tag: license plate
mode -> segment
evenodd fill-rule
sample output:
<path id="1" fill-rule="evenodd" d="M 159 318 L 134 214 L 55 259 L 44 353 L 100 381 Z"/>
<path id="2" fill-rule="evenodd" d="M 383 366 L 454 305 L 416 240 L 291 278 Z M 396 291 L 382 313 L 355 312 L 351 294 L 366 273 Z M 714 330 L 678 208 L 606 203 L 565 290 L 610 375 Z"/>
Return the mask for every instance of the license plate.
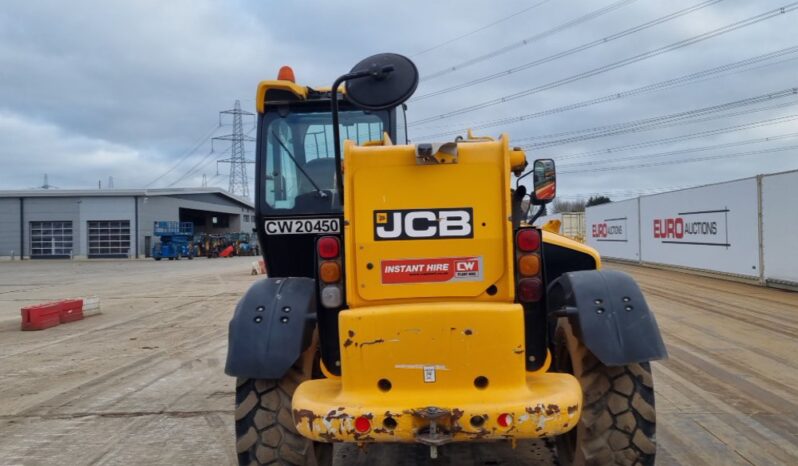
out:
<path id="1" fill-rule="evenodd" d="M 272 220 L 266 220 L 264 224 L 264 228 L 267 235 L 309 234 L 328 233 L 340 233 L 340 220 L 327 218 L 321 219 L 294 219 Z"/>

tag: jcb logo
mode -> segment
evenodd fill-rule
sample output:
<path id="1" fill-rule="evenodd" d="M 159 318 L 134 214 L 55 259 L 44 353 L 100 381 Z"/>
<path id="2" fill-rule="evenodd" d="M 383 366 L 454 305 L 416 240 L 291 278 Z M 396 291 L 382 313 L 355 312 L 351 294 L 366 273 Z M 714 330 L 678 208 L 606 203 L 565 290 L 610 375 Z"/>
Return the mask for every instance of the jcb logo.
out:
<path id="1" fill-rule="evenodd" d="M 455 209 L 421 209 L 378 211 L 374 211 L 374 240 L 430 239 L 473 238 L 472 208 L 457 208 Z"/>

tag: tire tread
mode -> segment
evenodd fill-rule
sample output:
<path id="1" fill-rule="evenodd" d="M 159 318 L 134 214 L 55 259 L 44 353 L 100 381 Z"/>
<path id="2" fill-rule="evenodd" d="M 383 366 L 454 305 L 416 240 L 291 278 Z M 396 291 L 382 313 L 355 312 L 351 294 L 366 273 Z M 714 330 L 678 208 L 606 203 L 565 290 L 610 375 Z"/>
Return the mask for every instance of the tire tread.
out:
<path id="1" fill-rule="evenodd" d="M 326 460 L 331 458 L 331 454 L 323 454 L 318 458 L 315 452 L 314 442 L 301 436 L 296 429 L 291 411 L 291 399 L 296 388 L 306 377 L 298 363 L 279 381 L 247 379 L 237 380 L 235 422 L 237 440 L 236 445 L 240 465 L 270 465 L 311 466 L 331 464 Z"/>
<path id="2" fill-rule="evenodd" d="M 570 356 L 574 368 L 581 368 L 574 374 L 580 381 L 584 394 L 584 405 L 578 427 L 578 438 L 573 455 L 575 465 L 654 465 L 656 446 L 655 430 L 656 424 L 653 384 L 650 364 L 646 362 L 616 367 L 604 366 L 580 341 L 563 329 L 558 329 L 558 342 L 565 345 L 564 339 L 568 339 Z"/>

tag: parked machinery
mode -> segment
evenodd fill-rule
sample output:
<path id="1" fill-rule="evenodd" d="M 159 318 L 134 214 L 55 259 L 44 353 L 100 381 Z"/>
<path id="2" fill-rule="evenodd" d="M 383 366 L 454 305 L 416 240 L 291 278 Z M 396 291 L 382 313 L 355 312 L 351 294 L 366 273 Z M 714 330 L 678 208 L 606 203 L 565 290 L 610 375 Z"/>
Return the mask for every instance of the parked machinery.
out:
<path id="1" fill-rule="evenodd" d="M 193 237 L 193 223 L 189 222 L 167 221 L 155 221 L 153 229 L 154 236 L 159 237 L 160 241 L 153 246 L 151 255 L 157 262 L 166 257 L 170 260 L 178 260 L 184 256 L 191 260 L 194 256 Z"/>
<path id="2" fill-rule="evenodd" d="M 236 233 L 212 234 L 200 233 L 194 237 L 195 249 L 195 255 L 210 258 L 240 256 L 251 256 L 257 254 L 258 249 L 252 237 L 249 233 Z"/>

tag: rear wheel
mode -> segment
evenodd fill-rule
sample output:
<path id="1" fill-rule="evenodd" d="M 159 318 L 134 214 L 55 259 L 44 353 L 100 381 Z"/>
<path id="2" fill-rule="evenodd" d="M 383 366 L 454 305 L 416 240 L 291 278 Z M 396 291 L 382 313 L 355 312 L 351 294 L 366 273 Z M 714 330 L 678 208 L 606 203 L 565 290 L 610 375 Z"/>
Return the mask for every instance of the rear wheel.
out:
<path id="1" fill-rule="evenodd" d="M 291 400 L 295 390 L 301 382 L 321 375 L 315 368 L 318 364 L 318 353 L 314 351 L 301 357 L 293 367 L 279 380 L 247 379 L 237 378 L 235 422 L 237 440 L 236 445 L 239 464 L 250 466 L 273 465 L 310 466 L 332 466 L 333 448 L 332 444 L 311 441 L 298 433 L 294 424 L 291 407 Z"/>
<path id="2" fill-rule="evenodd" d="M 655 429 L 656 423 L 653 381 L 649 362 L 617 367 L 604 366 L 582 343 L 575 335 L 567 319 L 560 319 L 555 335 L 555 354 L 553 363 L 555 372 L 572 373 L 579 381 L 583 391 L 582 415 L 576 427 L 568 433 L 556 438 L 558 456 L 562 465 L 653 465 L 656 451 Z"/>

